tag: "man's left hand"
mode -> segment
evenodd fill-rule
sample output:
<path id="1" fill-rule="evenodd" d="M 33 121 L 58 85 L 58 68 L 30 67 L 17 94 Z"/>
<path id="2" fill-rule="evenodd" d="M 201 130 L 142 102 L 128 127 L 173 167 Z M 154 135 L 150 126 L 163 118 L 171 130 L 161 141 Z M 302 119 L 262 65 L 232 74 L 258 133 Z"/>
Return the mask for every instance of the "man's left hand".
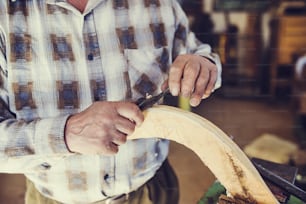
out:
<path id="1" fill-rule="evenodd" d="M 206 58 L 198 55 L 188 54 L 184 54 L 177 57 L 170 68 L 168 83 L 169 88 L 172 95 L 175 96 L 181 95 L 184 97 L 190 97 L 190 106 L 198 106 L 203 98 L 207 98 L 211 94 L 214 89 L 215 84 L 217 79 L 217 66 Z"/>

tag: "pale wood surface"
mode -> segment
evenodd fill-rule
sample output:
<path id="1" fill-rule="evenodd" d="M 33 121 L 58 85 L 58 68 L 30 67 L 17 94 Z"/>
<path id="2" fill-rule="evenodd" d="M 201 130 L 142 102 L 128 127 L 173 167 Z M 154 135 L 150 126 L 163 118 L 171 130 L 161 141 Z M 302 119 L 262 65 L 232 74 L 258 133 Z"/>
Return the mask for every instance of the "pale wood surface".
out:
<path id="1" fill-rule="evenodd" d="M 160 136 L 158 137 L 172 140 L 184 145 L 194 151 L 200 158 L 203 162 L 226 188 L 229 194 L 235 197 L 242 197 L 254 201 L 259 204 L 269 204 L 278 203 L 270 191 L 253 165 L 241 149 L 221 130 L 212 123 L 196 114 L 176 108 L 167 106 L 157 106 L 147 110 L 145 113 L 145 120 L 143 124 L 135 130 L 134 134 L 128 137 L 131 139 L 136 139 L 138 138 Z M 190 137 L 191 131 L 194 136 Z"/>

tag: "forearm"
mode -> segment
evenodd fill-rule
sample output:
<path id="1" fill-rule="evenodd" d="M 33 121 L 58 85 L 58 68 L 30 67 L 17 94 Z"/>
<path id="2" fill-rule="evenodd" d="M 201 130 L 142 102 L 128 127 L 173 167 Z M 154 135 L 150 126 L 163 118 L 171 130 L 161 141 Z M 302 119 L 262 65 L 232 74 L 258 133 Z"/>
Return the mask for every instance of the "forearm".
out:
<path id="1" fill-rule="evenodd" d="M 34 168 L 42 162 L 43 158 L 55 157 L 69 153 L 64 140 L 64 128 L 67 116 L 43 119 L 37 119 L 29 122 L 24 120 L 10 119 L 6 119 L 0 123 L 0 157 L 1 163 L 0 168 L 0 172 L 13 173 L 21 173 L 30 171 L 31 168 Z"/>

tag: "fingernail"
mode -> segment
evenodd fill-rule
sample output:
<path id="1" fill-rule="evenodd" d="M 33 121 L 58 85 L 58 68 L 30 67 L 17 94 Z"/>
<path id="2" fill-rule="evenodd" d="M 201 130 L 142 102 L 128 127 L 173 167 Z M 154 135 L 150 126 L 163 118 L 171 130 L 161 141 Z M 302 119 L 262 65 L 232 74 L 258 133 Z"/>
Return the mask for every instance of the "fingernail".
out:
<path id="1" fill-rule="evenodd" d="M 209 97 L 211 95 L 207 94 L 204 94 L 202 98 L 203 99 L 205 99 Z"/>
<path id="2" fill-rule="evenodd" d="M 140 122 L 136 123 L 135 127 L 137 128 L 140 127 L 143 122 Z"/>
<path id="3" fill-rule="evenodd" d="M 200 104 L 200 100 L 195 98 L 191 98 L 193 99 L 190 99 L 190 105 L 194 107 L 199 105 Z"/>
<path id="4" fill-rule="evenodd" d="M 179 92 L 178 88 L 177 87 L 173 87 L 175 88 L 172 88 L 171 92 L 173 96 L 178 96 Z"/>

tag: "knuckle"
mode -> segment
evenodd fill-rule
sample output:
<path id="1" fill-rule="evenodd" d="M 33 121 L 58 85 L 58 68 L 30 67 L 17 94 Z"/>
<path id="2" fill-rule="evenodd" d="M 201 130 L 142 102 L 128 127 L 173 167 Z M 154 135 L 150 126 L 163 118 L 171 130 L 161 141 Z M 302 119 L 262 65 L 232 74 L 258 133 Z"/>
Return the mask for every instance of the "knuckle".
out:
<path id="1" fill-rule="evenodd" d="M 208 86 L 209 85 L 210 86 L 214 86 L 217 80 L 216 78 L 212 78 L 209 82 Z"/>
<path id="2" fill-rule="evenodd" d="M 105 152 L 105 155 L 111 155 L 109 156 L 117 154 L 119 150 L 119 148 L 117 147 L 113 147 L 109 149 L 108 148 Z"/>
<path id="3" fill-rule="evenodd" d="M 105 144 L 104 149 L 104 154 L 108 155 L 112 155 L 116 154 L 119 150 L 118 146 L 112 143 L 113 142 L 107 142 L 109 143 Z"/>
<path id="4" fill-rule="evenodd" d="M 136 115 L 141 118 L 143 117 L 143 114 L 140 108 L 138 106 L 136 110 Z"/>
<path id="5" fill-rule="evenodd" d="M 210 72 L 208 71 L 212 70 L 211 66 L 208 65 L 208 66 L 204 64 L 205 65 L 201 64 L 201 70 L 206 72 Z"/>
<path id="6" fill-rule="evenodd" d="M 116 141 L 116 142 L 118 145 L 122 145 L 126 143 L 126 140 L 122 139 L 123 138 L 118 138 Z"/>
<path id="7" fill-rule="evenodd" d="M 191 76 L 197 76 L 199 72 L 199 67 L 196 63 L 192 63 L 188 65 L 184 71 L 184 75 Z"/>
<path id="8" fill-rule="evenodd" d="M 205 87 L 206 87 L 205 84 L 198 84 L 195 90 L 194 91 L 193 95 L 194 93 L 194 95 L 202 97 L 203 93 L 204 95 Z"/>
<path id="9" fill-rule="evenodd" d="M 181 79 L 180 78 L 176 78 L 173 77 L 169 78 L 169 82 L 167 83 L 171 84 L 175 84 L 175 85 L 179 84 L 179 83 Z"/>
<path id="10" fill-rule="evenodd" d="M 216 64 L 212 64 L 209 66 L 212 71 L 217 71 L 218 69 Z"/>
<path id="11" fill-rule="evenodd" d="M 131 122 L 128 128 L 129 133 L 133 132 L 135 128 L 135 124 Z"/>
<path id="12" fill-rule="evenodd" d="M 203 81 L 197 83 L 196 90 L 197 91 L 201 91 L 199 92 L 203 91 L 203 93 L 205 89 L 208 85 L 208 81 L 203 80 Z"/>
<path id="13" fill-rule="evenodd" d="M 193 83 L 189 81 L 184 81 L 182 84 L 182 89 L 181 87 L 182 92 L 190 92 L 193 88 Z"/>
<path id="14" fill-rule="evenodd" d="M 181 63 L 178 62 L 181 60 L 176 61 L 178 64 L 172 64 L 170 71 L 171 72 L 175 72 L 181 70 L 181 66 L 179 66 L 177 65 Z"/>
<path id="15" fill-rule="evenodd" d="M 138 106 L 136 105 L 134 105 L 131 109 L 132 111 L 131 116 L 132 118 L 137 120 L 141 120 L 143 116 L 142 112 Z"/>
<path id="16" fill-rule="evenodd" d="M 198 78 L 197 83 L 198 84 L 200 85 L 198 86 L 206 86 L 209 80 L 209 76 L 205 74 L 202 74 L 204 75 L 200 75 L 202 76 Z"/>
<path id="17" fill-rule="evenodd" d="M 202 77 L 198 79 L 198 84 L 202 86 L 204 86 L 208 84 L 209 79 L 209 75 L 203 75 Z"/>
<path id="18" fill-rule="evenodd" d="M 210 72 L 215 73 L 219 72 L 218 71 L 217 67 L 214 65 L 215 66 L 211 66 L 210 71 Z"/>
<path id="19" fill-rule="evenodd" d="M 194 83 L 189 80 L 184 80 L 182 81 L 181 90 L 184 91 L 188 91 L 192 90 L 194 85 L 192 84 Z"/>
<path id="20" fill-rule="evenodd" d="M 128 138 L 124 135 L 121 135 L 119 138 L 119 140 L 121 143 L 122 144 L 126 143 L 127 139 Z"/>
<path id="21" fill-rule="evenodd" d="M 107 133 L 108 132 L 109 132 L 111 124 L 112 125 L 113 125 L 113 121 L 108 119 L 104 119 L 106 120 L 100 120 L 98 123 L 102 130 Z"/>
<path id="22" fill-rule="evenodd" d="M 208 84 L 206 90 L 209 92 L 211 92 L 214 87 L 214 82 L 213 84 L 212 82 Z"/>
<path id="23" fill-rule="evenodd" d="M 138 106 L 136 104 L 132 103 L 130 109 L 132 112 L 133 114 L 134 112 L 134 116 L 135 115 L 139 114 L 140 110 Z"/>
<path id="24" fill-rule="evenodd" d="M 181 75 L 182 70 L 181 72 L 182 68 L 181 67 L 174 65 L 172 65 L 169 71 L 169 77 L 170 79 L 175 77 L 179 75 L 180 73 Z"/>
<path id="25" fill-rule="evenodd" d="M 198 90 L 194 92 L 192 96 L 192 97 L 197 98 L 201 98 L 204 93 L 204 91 L 202 91 Z"/>

